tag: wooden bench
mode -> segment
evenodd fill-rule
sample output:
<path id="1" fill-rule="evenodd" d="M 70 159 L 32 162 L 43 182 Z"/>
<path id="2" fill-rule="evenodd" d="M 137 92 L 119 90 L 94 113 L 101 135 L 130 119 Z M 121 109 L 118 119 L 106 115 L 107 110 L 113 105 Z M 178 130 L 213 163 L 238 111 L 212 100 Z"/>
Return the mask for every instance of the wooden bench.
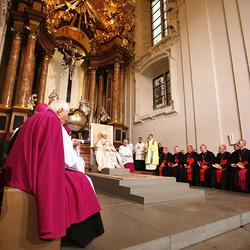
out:
<path id="1" fill-rule="evenodd" d="M 13 188 L 9 187 L 5 187 L 4 192 L 1 215 L 0 218 L 0 249 L 5 250 L 60 250 L 60 239 L 43 241 L 38 237 L 37 218 L 37 211 L 36 204 L 35 200 L 33 196 L 18 189 Z"/>

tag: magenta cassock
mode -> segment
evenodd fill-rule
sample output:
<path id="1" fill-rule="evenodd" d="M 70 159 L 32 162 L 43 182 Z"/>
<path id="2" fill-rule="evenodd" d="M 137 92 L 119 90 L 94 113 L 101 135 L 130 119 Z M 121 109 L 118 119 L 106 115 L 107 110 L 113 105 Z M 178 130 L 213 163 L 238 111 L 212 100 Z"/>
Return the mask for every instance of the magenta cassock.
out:
<path id="1" fill-rule="evenodd" d="M 82 173 L 65 169 L 62 133 L 62 125 L 54 112 L 50 111 L 45 111 L 32 116 L 20 127 L 19 133 L 15 142 L 4 165 L 5 171 L 5 185 L 17 188 L 34 195 L 37 204 L 38 214 L 39 236 L 43 239 L 49 239 L 63 237 L 66 233 L 66 229 L 72 224 L 80 222 L 97 213 L 101 210 L 100 206 L 95 193 L 86 176 Z"/>

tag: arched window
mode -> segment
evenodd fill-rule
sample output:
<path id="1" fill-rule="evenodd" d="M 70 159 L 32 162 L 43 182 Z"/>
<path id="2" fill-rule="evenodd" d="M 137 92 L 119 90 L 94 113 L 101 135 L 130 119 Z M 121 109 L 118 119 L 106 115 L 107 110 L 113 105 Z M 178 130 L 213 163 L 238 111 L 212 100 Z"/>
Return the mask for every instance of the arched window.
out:
<path id="1" fill-rule="evenodd" d="M 167 17 L 166 10 L 167 0 L 153 0 L 151 1 L 151 5 L 152 25 L 152 41 L 153 45 L 154 45 L 167 35 Z"/>

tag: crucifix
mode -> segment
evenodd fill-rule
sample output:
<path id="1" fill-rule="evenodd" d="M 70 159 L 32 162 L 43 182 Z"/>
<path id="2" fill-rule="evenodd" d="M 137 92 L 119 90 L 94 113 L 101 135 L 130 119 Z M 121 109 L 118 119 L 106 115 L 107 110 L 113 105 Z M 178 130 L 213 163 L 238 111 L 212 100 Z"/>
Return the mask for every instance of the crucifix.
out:
<path id="1" fill-rule="evenodd" d="M 81 55 L 78 51 L 78 47 L 74 47 L 72 44 L 72 43 L 71 39 L 70 41 L 64 44 L 62 51 L 63 55 L 64 55 L 62 65 L 64 69 L 67 69 L 67 67 L 69 71 L 68 76 L 68 81 L 66 98 L 66 102 L 70 103 L 71 99 L 71 94 L 73 77 L 75 68 L 76 61 L 83 59 L 85 56 L 86 55 Z"/>

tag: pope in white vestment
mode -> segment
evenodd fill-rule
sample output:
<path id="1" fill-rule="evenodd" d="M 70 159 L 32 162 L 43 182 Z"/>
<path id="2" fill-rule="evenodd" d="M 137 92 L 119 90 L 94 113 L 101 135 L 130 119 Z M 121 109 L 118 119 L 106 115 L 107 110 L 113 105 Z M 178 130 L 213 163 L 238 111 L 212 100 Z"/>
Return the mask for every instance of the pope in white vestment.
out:
<path id="1" fill-rule="evenodd" d="M 100 171 L 105 168 L 122 168 L 124 167 L 121 160 L 119 153 L 118 153 L 113 145 L 113 144 L 110 143 L 107 137 L 107 134 L 104 130 L 101 134 L 101 138 L 97 141 L 95 147 L 95 151 L 96 159 L 98 167 L 98 171 Z"/>

